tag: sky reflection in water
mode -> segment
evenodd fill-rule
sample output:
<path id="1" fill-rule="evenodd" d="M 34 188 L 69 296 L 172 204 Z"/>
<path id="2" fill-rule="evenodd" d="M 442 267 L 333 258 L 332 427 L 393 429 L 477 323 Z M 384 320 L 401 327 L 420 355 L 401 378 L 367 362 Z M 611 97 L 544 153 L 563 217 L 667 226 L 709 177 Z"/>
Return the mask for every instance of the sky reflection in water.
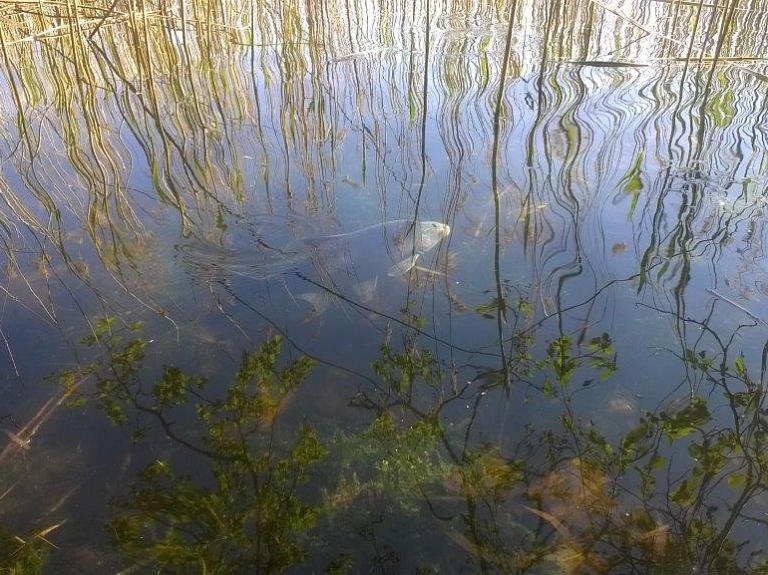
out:
<path id="1" fill-rule="evenodd" d="M 230 6 L 100 20 L 83 13 L 80 32 L 48 37 L 27 20 L 4 35 L 1 209 L 3 264 L 0 531 L 0 567 L 47 573 L 261 572 L 521 573 L 758 572 L 766 558 L 760 544 L 765 514 L 766 424 L 763 404 L 768 282 L 763 245 L 766 174 L 764 15 L 753 9 L 630 2 L 615 8 L 596 2 L 455 6 L 325 5 L 310 9 L 259 2 L 241 12 Z M 444 223 L 452 232 L 420 251 L 387 222 Z M 50 15 L 33 24 L 55 31 Z"/>

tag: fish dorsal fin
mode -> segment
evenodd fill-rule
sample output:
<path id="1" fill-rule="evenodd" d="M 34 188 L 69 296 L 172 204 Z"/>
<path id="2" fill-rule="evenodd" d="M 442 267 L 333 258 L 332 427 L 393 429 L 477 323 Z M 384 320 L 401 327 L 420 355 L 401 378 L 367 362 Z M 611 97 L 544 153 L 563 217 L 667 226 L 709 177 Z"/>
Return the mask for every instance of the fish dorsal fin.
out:
<path id="1" fill-rule="evenodd" d="M 419 254 L 414 254 L 401 261 L 394 264 L 390 269 L 387 275 L 390 277 L 395 277 L 399 275 L 404 275 L 408 273 L 414 266 L 419 257 Z"/>
<path id="2" fill-rule="evenodd" d="M 313 306 L 313 314 L 318 316 L 323 314 L 327 308 L 332 298 L 327 293 L 321 292 L 309 292 L 298 295 L 298 298 L 304 300 Z"/>

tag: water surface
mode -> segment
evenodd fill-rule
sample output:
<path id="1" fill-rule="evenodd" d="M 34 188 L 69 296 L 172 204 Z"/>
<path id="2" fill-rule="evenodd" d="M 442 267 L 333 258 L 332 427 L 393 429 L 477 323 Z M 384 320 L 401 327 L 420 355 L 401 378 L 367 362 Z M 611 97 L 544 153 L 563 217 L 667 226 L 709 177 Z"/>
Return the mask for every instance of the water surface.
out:
<path id="1" fill-rule="evenodd" d="M 88 8 L 62 15 L 57 6 L 7 7 L 2 32 L 0 227 L 2 311 L 0 317 L 0 569 L 36 573 L 756 573 L 765 569 L 766 455 L 765 387 L 768 278 L 764 249 L 766 188 L 766 15 L 753 5 L 625 2 L 398 3 L 399 2 L 199 4 Z M 415 258 L 402 251 L 403 237 L 386 232 L 391 221 L 442 223 L 451 232 Z"/>

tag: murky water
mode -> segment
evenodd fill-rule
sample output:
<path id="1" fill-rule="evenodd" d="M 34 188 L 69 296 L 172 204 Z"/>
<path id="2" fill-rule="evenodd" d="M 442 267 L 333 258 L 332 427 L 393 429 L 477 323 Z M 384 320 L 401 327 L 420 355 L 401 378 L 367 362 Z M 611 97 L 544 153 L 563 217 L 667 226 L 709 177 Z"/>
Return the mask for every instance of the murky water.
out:
<path id="1" fill-rule="evenodd" d="M 398 3 L 182 3 L 137 9 L 34 5 L 35 16 L 15 4 L 3 9 L 0 138 L 0 297 L 0 573 L 758 573 L 765 569 L 767 430 L 764 377 L 768 352 L 768 271 L 764 246 L 768 151 L 766 14 L 754 5 L 623 2 Z M 429 241 L 414 240 L 430 225 Z"/>

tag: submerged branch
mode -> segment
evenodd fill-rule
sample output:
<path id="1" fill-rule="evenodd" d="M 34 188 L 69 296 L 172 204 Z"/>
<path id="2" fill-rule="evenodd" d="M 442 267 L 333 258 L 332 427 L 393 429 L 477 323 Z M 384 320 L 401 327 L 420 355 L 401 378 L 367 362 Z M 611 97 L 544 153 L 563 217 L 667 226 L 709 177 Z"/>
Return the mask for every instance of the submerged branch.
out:
<path id="1" fill-rule="evenodd" d="M 7 444 L 0 454 L 0 464 L 11 458 L 21 452 L 29 449 L 31 444 L 32 439 L 46 421 L 50 418 L 53 413 L 64 401 L 91 376 L 87 375 L 77 382 L 72 385 L 68 386 L 58 395 L 53 395 L 23 427 L 16 433 L 4 430 L 9 439 Z"/>

